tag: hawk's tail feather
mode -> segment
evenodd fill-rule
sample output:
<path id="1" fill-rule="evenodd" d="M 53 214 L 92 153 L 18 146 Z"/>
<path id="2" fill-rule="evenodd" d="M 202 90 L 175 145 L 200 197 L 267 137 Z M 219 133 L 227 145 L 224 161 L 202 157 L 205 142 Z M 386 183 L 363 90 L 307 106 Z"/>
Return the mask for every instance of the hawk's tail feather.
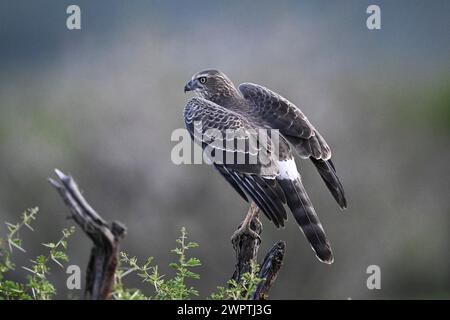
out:
<path id="1" fill-rule="evenodd" d="M 276 227 L 284 226 L 284 218 L 286 215 L 285 209 L 280 200 L 276 195 L 276 191 L 271 189 L 268 184 L 262 183 L 265 181 L 259 181 L 256 176 L 249 174 L 242 174 L 224 167 L 226 171 L 237 185 L 252 199 L 267 217 L 270 220 L 274 223 Z"/>
<path id="2" fill-rule="evenodd" d="M 238 184 L 233 177 L 229 172 L 223 165 L 215 164 L 214 165 L 214 166 L 219 172 L 227 181 L 234 189 L 235 191 L 239 193 L 242 198 L 247 202 L 248 202 L 248 199 L 245 193 Z"/>
<path id="3" fill-rule="evenodd" d="M 287 216 L 286 211 L 284 208 L 284 204 L 286 203 L 285 195 L 284 195 L 283 191 L 275 179 L 265 179 L 261 177 L 252 175 L 251 178 L 258 184 L 260 188 L 264 190 L 264 193 L 269 195 L 269 198 L 273 205 L 277 210 L 277 212 L 282 214 L 282 216 L 278 217 L 280 221 L 280 225 L 284 227 L 284 220 L 287 220 Z"/>
<path id="4" fill-rule="evenodd" d="M 332 251 L 324 230 L 308 196 L 301 182 L 300 177 L 295 178 L 297 179 L 278 179 L 278 181 L 284 191 L 288 205 L 292 212 L 296 221 L 315 252 L 319 260 L 325 263 L 331 264 L 333 261 L 333 256 Z"/>
<path id="5" fill-rule="evenodd" d="M 331 160 L 327 160 L 315 159 L 312 156 L 310 159 L 316 167 L 320 175 L 334 198 L 342 209 L 347 209 L 347 202 L 344 191 L 343 187 L 337 175 L 335 170 L 334 165 Z"/>

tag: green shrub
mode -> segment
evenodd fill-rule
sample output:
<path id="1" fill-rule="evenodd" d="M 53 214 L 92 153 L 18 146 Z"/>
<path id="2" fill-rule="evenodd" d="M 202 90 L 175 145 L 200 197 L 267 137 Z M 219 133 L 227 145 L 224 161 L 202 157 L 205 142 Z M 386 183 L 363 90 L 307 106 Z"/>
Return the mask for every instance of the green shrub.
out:
<path id="1" fill-rule="evenodd" d="M 174 271 L 174 275 L 170 277 L 160 274 L 158 266 L 153 264 L 153 258 L 149 256 L 143 264 L 139 264 L 137 257 L 131 257 L 125 252 L 120 253 L 120 263 L 115 276 L 115 284 L 112 295 L 113 299 L 124 300 L 143 300 L 147 299 L 164 300 L 176 300 L 198 298 L 199 294 L 198 290 L 187 284 L 188 280 L 200 280 L 200 275 L 193 270 L 202 264 L 198 258 L 188 256 L 188 250 L 198 247 L 197 243 L 188 241 L 187 232 L 183 226 L 180 237 L 176 240 L 177 246 L 171 252 L 175 254 L 178 259 L 169 265 Z M 12 251 L 16 249 L 25 253 L 19 233 L 25 227 L 32 231 L 31 223 L 35 220 L 38 213 L 38 208 L 27 209 L 22 215 L 20 222 L 14 224 L 6 223 L 8 230 L 6 237 L 0 239 L 0 300 L 9 299 L 23 299 L 48 300 L 53 298 L 56 293 L 55 287 L 48 279 L 51 270 L 50 263 L 54 264 L 62 268 L 69 260 L 67 249 L 68 240 L 75 230 L 75 226 L 62 230 L 62 237 L 56 242 L 42 244 L 48 249 L 48 253 L 31 260 L 31 266 L 21 268 L 29 272 L 24 283 L 17 282 L 7 279 L 8 274 L 17 268 L 12 260 Z M 227 287 L 218 287 L 216 292 L 210 295 L 209 299 L 222 299 L 245 300 L 250 298 L 251 294 L 262 279 L 258 278 L 259 267 L 255 261 L 251 267 L 251 271 L 243 275 L 242 279 L 238 284 L 235 280 L 230 280 Z M 134 288 L 126 288 L 124 284 L 124 277 L 135 274 L 153 289 L 153 294 L 149 296 L 144 295 L 140 289 Z"/>

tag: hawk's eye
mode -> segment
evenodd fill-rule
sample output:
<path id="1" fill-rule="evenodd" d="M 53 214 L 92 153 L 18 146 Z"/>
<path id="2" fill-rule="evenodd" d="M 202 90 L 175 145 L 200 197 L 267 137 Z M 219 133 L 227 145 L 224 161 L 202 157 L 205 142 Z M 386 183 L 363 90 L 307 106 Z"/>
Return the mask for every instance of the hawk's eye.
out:
<path id="1" fill-rule="evenodd" d="M 205 77 L 202 77 L 198 78 L 198 79 L 201 84 L 205 84 L 207 82 L 207 78 Z"/>

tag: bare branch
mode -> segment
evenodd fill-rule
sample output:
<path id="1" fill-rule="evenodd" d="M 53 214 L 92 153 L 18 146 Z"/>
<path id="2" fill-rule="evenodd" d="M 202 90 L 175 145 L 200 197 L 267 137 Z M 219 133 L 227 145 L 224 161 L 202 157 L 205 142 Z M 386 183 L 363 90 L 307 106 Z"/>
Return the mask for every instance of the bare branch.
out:
<path id="1" fill-rule="evenodd" d="M 63 173 L 57 169 L 54 170 L 59 180 L 49 179 L 49 181 L 57 190 L 70 210 L 73 218 L 76 222 L 94 243 L 91 253 L 86 275 L 86 282 L 85 297 L 94 300 L 110 299 L 114 282 L 114 277 L 118 262 L 119 256 L 119 244 L 121 239 L 125 236 L 126 230 L 125 226 L 119 222 L 115 221 L 110 225 L 90 206 L 81 193 L 78 186 L 72 177 Z"/>
<path id="2" fill-rule="evenodd" d="M 268 299 L 269 292 L 277 277 L 283 263 L 284 256 L 285 252 L 285 241 L 277 241 L 271 249 L 267 254 L 261 266 L 259 278 L 265 279 L 260 283 L 259 283 L 253 295 L 252 296 L 252 300 L 264 300 Z"/>

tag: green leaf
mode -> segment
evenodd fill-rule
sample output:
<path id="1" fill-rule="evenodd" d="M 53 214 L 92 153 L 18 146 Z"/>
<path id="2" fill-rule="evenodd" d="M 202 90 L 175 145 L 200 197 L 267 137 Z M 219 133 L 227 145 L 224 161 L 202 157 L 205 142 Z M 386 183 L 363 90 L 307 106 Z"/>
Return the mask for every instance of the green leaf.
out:
<path id="1" fill-rule="evenodd" d="M 201 263 L 199 259 L 197 258 L 190 258 L 185 264 L 186 266 L 191 267 L 201 266 Z"/>

